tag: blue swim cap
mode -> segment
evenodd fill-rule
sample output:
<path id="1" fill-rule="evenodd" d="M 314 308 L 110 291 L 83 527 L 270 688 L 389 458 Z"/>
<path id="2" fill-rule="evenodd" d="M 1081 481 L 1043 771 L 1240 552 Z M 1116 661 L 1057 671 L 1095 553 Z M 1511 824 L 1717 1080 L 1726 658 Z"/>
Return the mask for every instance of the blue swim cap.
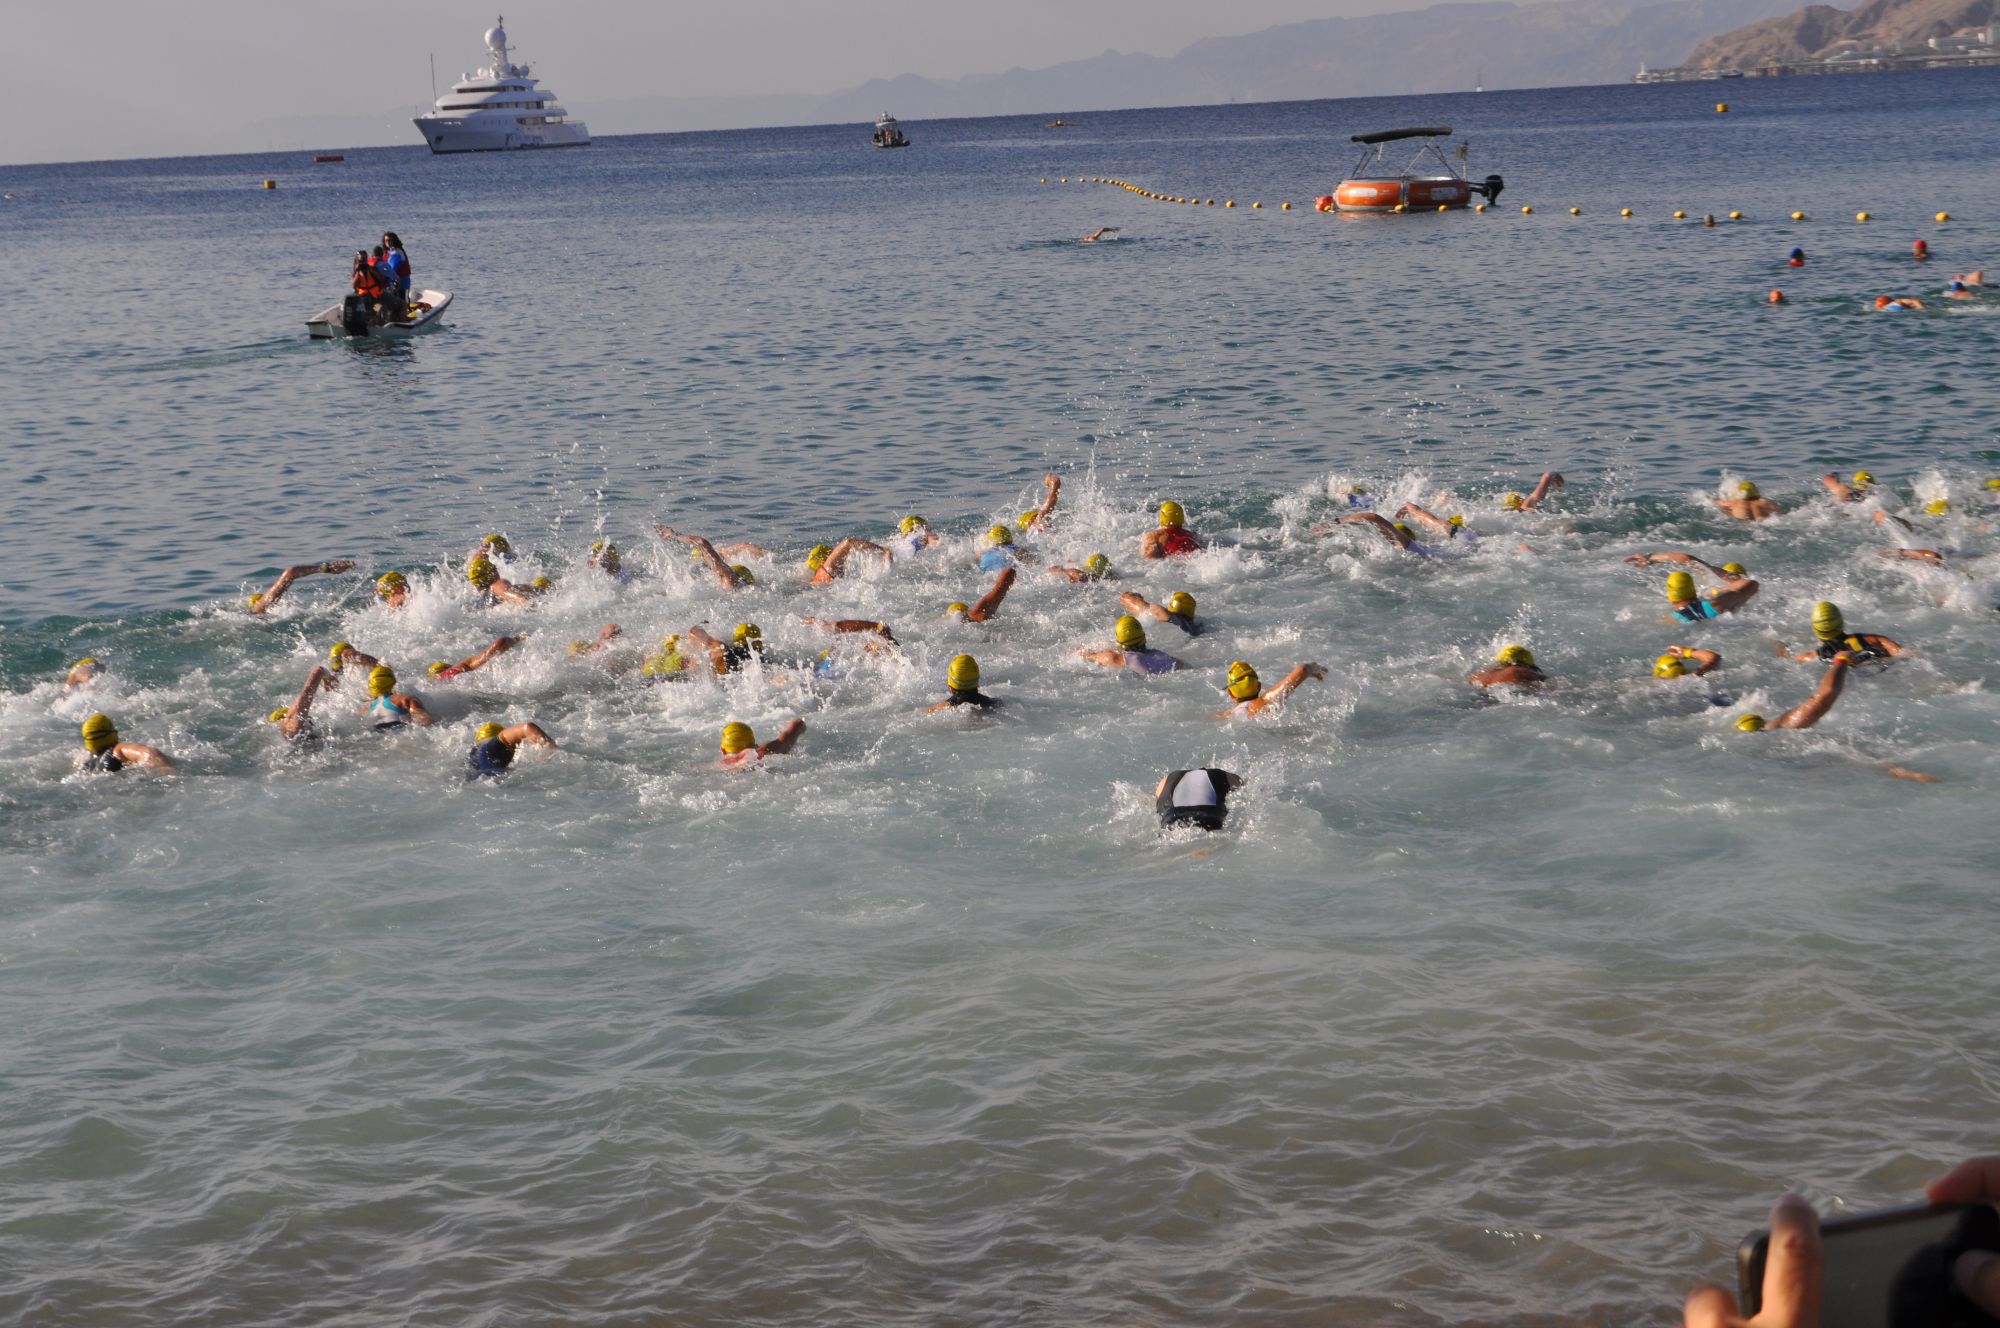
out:
<path id="1" fill-rule="evenodd" d="M 1792 259 L 1804 259 L 1805 255 L 1803 249 L 1795 247 L 1790 253 L 1789 257 Z"/>

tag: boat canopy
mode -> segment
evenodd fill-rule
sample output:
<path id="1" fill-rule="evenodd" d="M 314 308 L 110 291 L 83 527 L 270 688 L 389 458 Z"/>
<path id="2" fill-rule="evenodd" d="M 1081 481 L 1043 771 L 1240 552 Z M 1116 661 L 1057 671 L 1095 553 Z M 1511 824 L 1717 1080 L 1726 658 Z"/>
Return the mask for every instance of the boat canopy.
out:
<path id="1" fill-rule="evenodd" d="M 1448 127 L 1420 127 L 1378 132 L 1369 134 L 1358 134 L 1351 136 L 1351 141 L 1358 144 L 1371 145 L 1412 138 L 1449 136 L 1453 131 Z"/>

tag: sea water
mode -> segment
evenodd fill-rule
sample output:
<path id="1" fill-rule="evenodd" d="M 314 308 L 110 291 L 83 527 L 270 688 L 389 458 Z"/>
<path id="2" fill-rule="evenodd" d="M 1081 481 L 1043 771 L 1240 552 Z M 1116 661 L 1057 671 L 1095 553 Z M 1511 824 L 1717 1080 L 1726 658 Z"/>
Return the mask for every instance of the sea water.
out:
<path id="1" fill-rule="evenodd" d="M 0 625 L 0 1317 L 34 1323 L 1665 1323 L 1787 1187 L 1834 1211 L 1905 1202 L 1946 1163 L 1995 1145 L 1996 627 L 1995 366 L 2000 300 L 1937 301 L 1952 271 L 2000 266 L 1990 135 L 2000 78 L 1979 72 L 1734 84 L 1617 88 L 1338 102 L 911 124 L 912 150 L 870 151 L 865 126 L 605 139 L 580 152 L 434 158 L 419 148 L 4 169 Z M 1358 156 L 1349 133 L 1449 123 L 1508 188 L 1488 213 L 1337 219 L 1310 210 Z M 408 241 L 419 284 L 457 297 L 440 331 L 398 344 L 310 343 L 301 325 L 345 286 L 348 257 L 388 228 Z M 263 720 L 339 639 L 392 662 L 441 722 L 384 738 L 361 730 L 355 679 L 319 702 L 328 742 L 295 756 Z M 1915 654 L 1857 677 L 1819 728 L 1749 737 L 1732 720 L 1804 700 L 1823 670 L 1793 661 L 1819 598 Z M 1149 629 L 1187 668 L 1147 680 L 1090 666 L 1126 590 L 1195 593 L 1206 634 Z M 1045 471 L 1065 481 L 1053 526 L 992 623 L 949 624 L 943 605 L 981 594 L 980 532 L 1037 504 Z M 1764 588 L 1746 611 L 1695 629 L 1666 622 L 1663 572 L 1621 558 L 1667 548 L 1746 563 Z M 1477 547 L 1424 561 L 1363 532 L 1315 535 L 1358 483 L 1385 515 L 1404 501 L 1468 516 Z M 766 660 L 722 681 L 645 685 L 631 666 L 666 634 L 760 623 Z M 1162 772 L 1202 764 L 1246 776 L 1222 835 L 1161 834 L 1150 809 Z M 924 557 L 806 589 L 804 550 L 849 534 L 882 539 L 914 512 L 945 538 Z M 175 776 L 72 777 L 78 723 L 95 710 L 180 763 Z M 488 530 L 556 586 L 533 608 L 477 608 L 459 569 Z M 1327 671 L 1260 723 L 1217 721 L 1231 660 Z M 474 725 L 534 719 L 558 741 L 495 784 L 462 780 Z M 727 595 L 651 524 L 762 544 L 753 591 Z M 725 720 L 771 735 L 792 715 L 809 725 L 798 750 L 749 775 L 712 768 Z M 1465 674 L 1518 641 L 1554 679 L 1536 695 L 1478 696 Z M 1137 541 L 1173 497 L 1212 546 L 1185 564 L 1142 564 Z M 956 653 L 976 654 L 998 713 L 923 717 Z M 1826 501 L 1818 474 L 1873 469 L 1908 534 Z M 241 609 L 284 565 L 341 557 L 358 572 L 305 580 L 265 619 Z M 1723 653 L 1709 679 L 1654 683 L 1651 660 L 1679 642 Z M 902 650 L 870 656 L 802 617 L 885 620 Z M 424 674 L 507 633 L 527 639 L 484 671 L 436 686 Z M 1744 478 L 1788 509 L 1752 527 L 1711 506 Z M 1075 586 L 1040 571 L 1102 551 L 1120 579 Z M 1549 467 L 1569 480 L 1540 513 L 1502 510 Z M 366 589 L 391 567 L 410 575 L 412 604 L 391 614 Z M 596 539 L 624 551 L 629 585 L 583 565 Z M 60 686 L 80 655 L 111 666 L 86 692 Z M 1944 549 L 1942 570 L 1877 556 L 1895 545 Z M 1870 313 L 1882 293 L 1926 297 L 1926 313 Z M 1090 177 L 1203 200 L 1155 203 Z M 614 621 L 613 652 L 569 653 Z"/>

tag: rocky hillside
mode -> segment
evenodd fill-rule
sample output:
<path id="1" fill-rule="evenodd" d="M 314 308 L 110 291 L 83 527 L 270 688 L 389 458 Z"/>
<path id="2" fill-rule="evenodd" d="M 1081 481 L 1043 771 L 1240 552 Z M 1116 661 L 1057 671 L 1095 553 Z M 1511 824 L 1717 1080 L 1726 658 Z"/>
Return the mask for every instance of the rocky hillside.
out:
<path id="1" fill-rule="evenodd" d="M 1893 48 L 1919 46 L 1934 37 L 1946 37 L 1968 28 L 1984 27 L 2000 18 L 2000 0 L 1872 0 L 1856 9 L 1842 10 L 1821 4 L 1809 5 L 1789 15 L 1753 23 L 1699 44 L 1685 63 L 1700 68 L 1740 68 L 1769 63 L 1792 63 L 1827 57 L 1853 46 Z"/>

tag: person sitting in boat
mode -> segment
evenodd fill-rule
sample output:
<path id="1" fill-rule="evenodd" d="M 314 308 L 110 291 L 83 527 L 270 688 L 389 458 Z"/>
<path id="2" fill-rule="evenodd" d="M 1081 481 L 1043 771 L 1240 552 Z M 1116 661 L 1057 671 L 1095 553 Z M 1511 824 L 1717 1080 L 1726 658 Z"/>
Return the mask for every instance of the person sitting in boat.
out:
<path id="1" fill-rule="evenodd" d="M 398 283 L 387 257 L 385 246 L 376 245 L 370 256 L 370 266 L 376 277 L 380 292 L 379 298 L 388 321 L 401 321 L 406 315 L 406 303 L 402 286 Z"/>
<path id="2" fill-rule="evenodd" d="M 383 274 L 377 271 L 371 262 L 369 253 L 365 250 L 358 250 L 352 265 L 352 288 L 354 293 L 369 301 L 372 314 L 385 294 L 386 282 Z"/>
<path id="3" fill-rule="evenodd" d="M 384 264 L 394 283 L 396 294 L 406 302 L 411 288 L 411 266 L 399 237 L 393 232 L 384 232 L 380 245 L 384 253 Z"/>

